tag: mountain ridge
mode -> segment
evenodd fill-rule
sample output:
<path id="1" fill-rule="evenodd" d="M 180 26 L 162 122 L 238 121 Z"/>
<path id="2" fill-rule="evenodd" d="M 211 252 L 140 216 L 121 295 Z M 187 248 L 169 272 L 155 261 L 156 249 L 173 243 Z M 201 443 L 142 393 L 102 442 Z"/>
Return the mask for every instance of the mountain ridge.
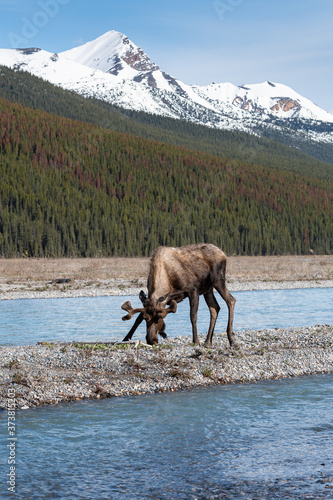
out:
<path id="1" fill-rule="evenodd" d="M 135 71 L 153 71 L 159 69 L 157 65 L 151 62 L 150 58 L 144 53 L 142 49 L 138 47 L 130 41 L 128 37 L 116 31 L 110 31 L 94 40 L 77 47 L 60 53 L 63 56 L 95 69 L 98 69 L 106 73 L 118 75 L 120 71 L 124 69 L 122 62 L 129 66 Z"/>
<path id="2" fill-rule="evenodd" d="M 0 63 L 8 67 L 22 69 L 62 87 L 76 92 L 86 97 L 97 98 L 124 108 L 184 120 L 213 128 L 228 130 L 237 130 L 263 136 L 280 132 L 293 136 L 297 135 L 299 141 L 333 144 L 333 116 L 320 108 L 287 86 L 269 81 L 258 84 L 249 84 L 237 86 L 230 83 L 214 83 L 207 86 L 187 85 L 164 71 L 151 61 L 148 55 L 121 33 L 111 30 L 100 37 L 79 47 L 55 54 L 39 49 L 0 49 Z"/>
<path id="3" fill-rule="evenodd" d="M 274 140 L 243 132 L 215 129 L 180 120 L 125 109 L 92 98 L 87 99 L 72 91 L 65 90 L 27 72 L 18 70 L 13 70 L 1 65 L 0 70 L 0 96 L 10 101 L 19 103 L 25 106 L 61 116 L 95 124 L 105 128 L 167 143 L 189 149 L 251 164 L 258 164 L 279 170 L 292 171 L 302 175 L 329 180 L 333 179 L 333 147 L 327 144 L 314 143 L 307 144 L 312 150 L 303 152 L 294 147 L 287 146 L 283 142 L 286 136 L 280 136 Z M 331 163 L 323 163 L 323 158 L 327 159 Z"/>

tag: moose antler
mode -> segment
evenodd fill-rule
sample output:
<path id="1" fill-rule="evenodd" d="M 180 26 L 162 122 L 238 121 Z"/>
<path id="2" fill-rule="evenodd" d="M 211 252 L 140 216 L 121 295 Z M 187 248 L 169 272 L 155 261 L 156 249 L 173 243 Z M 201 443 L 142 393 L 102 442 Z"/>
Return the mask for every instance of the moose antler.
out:
<path id="1" fill-rule="evenodd" d="M 172 300 L 169 307 L 167 308 L 161 308 L 161 310 L 158 314 L 161 318 L 165 318 L 169 313 L 176 313 L 177 309 L 177 302 L 174 300 Z"/>
<path id="2" fill-rule="evenodd" d="M 133 309 L 130 301 L 126 301 L 121 307 L 123 310 L 128 311 L 128 314 L 122 317 L 122 320 L 130 320 L 136 313 L 140 313 L 144 312 L 144 308 L 141 308 Z"/>

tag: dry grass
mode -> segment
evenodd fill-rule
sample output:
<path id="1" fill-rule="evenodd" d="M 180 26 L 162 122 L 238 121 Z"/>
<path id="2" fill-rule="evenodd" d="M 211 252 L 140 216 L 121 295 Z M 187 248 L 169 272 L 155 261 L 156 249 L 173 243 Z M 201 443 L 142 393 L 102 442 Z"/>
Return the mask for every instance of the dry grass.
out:
<path id="1" fill-rule="evenodd" d="M 4 283 L 17 283 L 49 281 L 58 278 L 69 278 L 73 280 L 91 281 L 108 280 L 128 280 L 132 282 L 146 280 L 148 271 L 149 258 L 86 258 L 84 259 L 0 259 L 0 281 Z M 274 281 L 315 280 L 333 279 L 333 256 L 283 256 L 249 257 L 229 257 L 228 262 L 227 275 L 228 281 L 251 281 L 255 280 Z"/>
<path id="2" fill-rule="evenodd" d="M 7 280 L 12 280 L 17 282 L 32 281 L 50 281 L 57 278 L 69 278 L 73 280 L 93 281 L 97 280 L 118 279 L 127 279 L 146 278 L 148 269 L 149 259 L 131 258 L 100 258 L 48 259 L 0 259 L 0 278 Z"/>
<path id="3" fill-rule="evenodd" d="M 229 280 L 247 280 L 280 281 L 325 280 L 333 279 L 333 256 L 329 255 L 311 256 L 288 256 L 230 257 L 228 260 L 228 270 L 227 274 Z"/>

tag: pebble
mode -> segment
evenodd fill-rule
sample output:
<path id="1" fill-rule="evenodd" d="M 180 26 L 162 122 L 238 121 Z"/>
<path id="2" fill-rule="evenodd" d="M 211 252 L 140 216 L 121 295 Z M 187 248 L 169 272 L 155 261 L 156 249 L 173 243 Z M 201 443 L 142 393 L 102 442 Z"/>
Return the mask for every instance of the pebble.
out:
<path id="1" fill-rule="evenodd" d="M 16 408 L 25 409 L 42 405 L 86 399 L 100 399 L 111 397 L 180 390 L 197 386 L 217 384 L 252 382 L 262 380 L 333 372 L 333 327 L 329 325 L 318 325 L 314 327 L 253 330 L 235 332 L 238 349 L 230 349 L 225 332 L 214 334 L 212 348 L 203 347 L 204 336 L 199 336 L 202 346 L 194 346 L 189 337 L 174 337 L 162 341 L 155 347 L 147 346 L 140 342 L 134 344 L 106 346 L 106 349 L 77 348 L 72 345 L 61 344 L 29 346 L 0 346 L 0 407 L 6 408 L 9 395 L 14 390 Z"/>
<path id="2" fill-rule="evenodd" d="M 64 298 L 87 297 L 112 296 L 137 296 L 142 288 L 147 293 L 146 287 L 130 287 L 125 280 L 123 285 L 121 282 L 114 283 L 111 281 L 101 281 L 88 286 L 81 282 L 73 282 L 70 286 L 66 285 L 57 285 L 47 289 L 43 290 L 44 283 L 35 282 L 29 285 L 35 289 L 29 290 L 22 290 L 22 287 L 8 286 L 7 289 L 0 291 L 0 300 L 31 299 L 45 299 Z M 284 289 L 320 288 L 333 287 L 333 280 L 304 280 L 302 281 L 231 281 L 227 284 L 229 291 L 271 290 Z"/>

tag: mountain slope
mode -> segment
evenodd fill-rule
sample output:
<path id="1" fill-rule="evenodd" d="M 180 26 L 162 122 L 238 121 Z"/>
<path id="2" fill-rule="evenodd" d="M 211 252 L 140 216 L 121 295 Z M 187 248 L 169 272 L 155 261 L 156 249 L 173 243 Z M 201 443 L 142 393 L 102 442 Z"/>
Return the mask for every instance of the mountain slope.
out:
<path id="1" fill-rule="evenodd" d="M 123 78 L 136 76 L 138 71 L 154 71 L 159 69 L 157 65 L 151 62 L 150 58 L 141 49 L 135 45 L 124 35 L 115 31 L 111 31 L 106 33 L 97 39 L 78 47 L 61 53 L 60 55 L 84 65 L 98 70 L 115 75 L 119 75 Z"/>
<path id="2" fill-rule="evenodd" d="M 206 127 L 179 120 L 118 108 L 105 102 L 92 99 L 86 99 L 76 93 L 64 90 L 26 72 L 18 70 L 14 71 L 6 67 L 0 67 L 0 96 L 12 101 L 17 102 L 29 107 L 96 124 L 115 131 L 131 133 L 135 135 L 168 143 L 207 153 L 211 153 L 222 157 L 244 162 L 260 164 L 275 169 L 291 171 L 317 178 L 333 180 L 333 167 L 306 155 L 292 148 L 284 146 L 276 142 L 245 133 L 220 130 Z M 315 143 L 311 145 L 309 153 L 333 160 L 333 147 L 326 144 Z"/>
<path id="3" fill-rule="evenodd" d="M 206 86 L 188 85 L 162 71 L 144 52 L 121 33 L 110 31 L 95 40 L 77 48 L 56 55 L 39 49 L 0 49 L 0 64 L 13 68 L 20 68 L 66 89 L 70 89 L 86 97 L 93 97 L 129 109 L 188 121 L 193 123 L 226 130 L 236 130 L 253 133 L 266 137 L 273 137 L 295 147 L 308 150 L 308 142 L 333 145 L 333 116 L 321 109 L 286 86 L 266 81 L 262 84 L 237 86 L 227 83 Z"/>
<path id="4" fill-rule="evenodd" d="M 134 44 L 124 35 L 115 31 L 110 31 L 96 39 L 79 47 L 60 53 L 60 56 L 98 70 L 118 76 L 122 79 L 130 78 L 137 82 L 145 82 L 153 88 L 170 91 L 178 91 L 179 95 L 184 94 L 198 104 L 214 110 L 224 112 L 223 105 L 227 106 L 232 113 L 236 109 L 261 115 L 271 114 L 278 118 L 298 118 L 333 122 L 333 116 L 320 108 L 285 85 L 273 83 L 268 81 L 260 84 L 236 86 L 229 83 L 218 84 L 214 83 L 208 86 L 187 85 L 160 70 L 141 49 Z M 240 112 L 235 115 L 243 119 L 247 114 Z"/>
<path id="5" fill-rule="evenodd" d="M 227 160 L 128 135 L 107 131 L 95 126 L 37 111 L 0 99 L 0 255 L 5 257 L 22 256 L 52 256 L 147 255 L 158 245 L 176 246 L 194 242 L 209 241 L 218 245 L 230 254 L 267 254 L 308 253 L 310 247 L 316 252 L 328 254 L 332 252 L 333 212 L 332 188 L 322 181 L 303 178 L 297 175 L 233 162 L 232 167 Z"/>

